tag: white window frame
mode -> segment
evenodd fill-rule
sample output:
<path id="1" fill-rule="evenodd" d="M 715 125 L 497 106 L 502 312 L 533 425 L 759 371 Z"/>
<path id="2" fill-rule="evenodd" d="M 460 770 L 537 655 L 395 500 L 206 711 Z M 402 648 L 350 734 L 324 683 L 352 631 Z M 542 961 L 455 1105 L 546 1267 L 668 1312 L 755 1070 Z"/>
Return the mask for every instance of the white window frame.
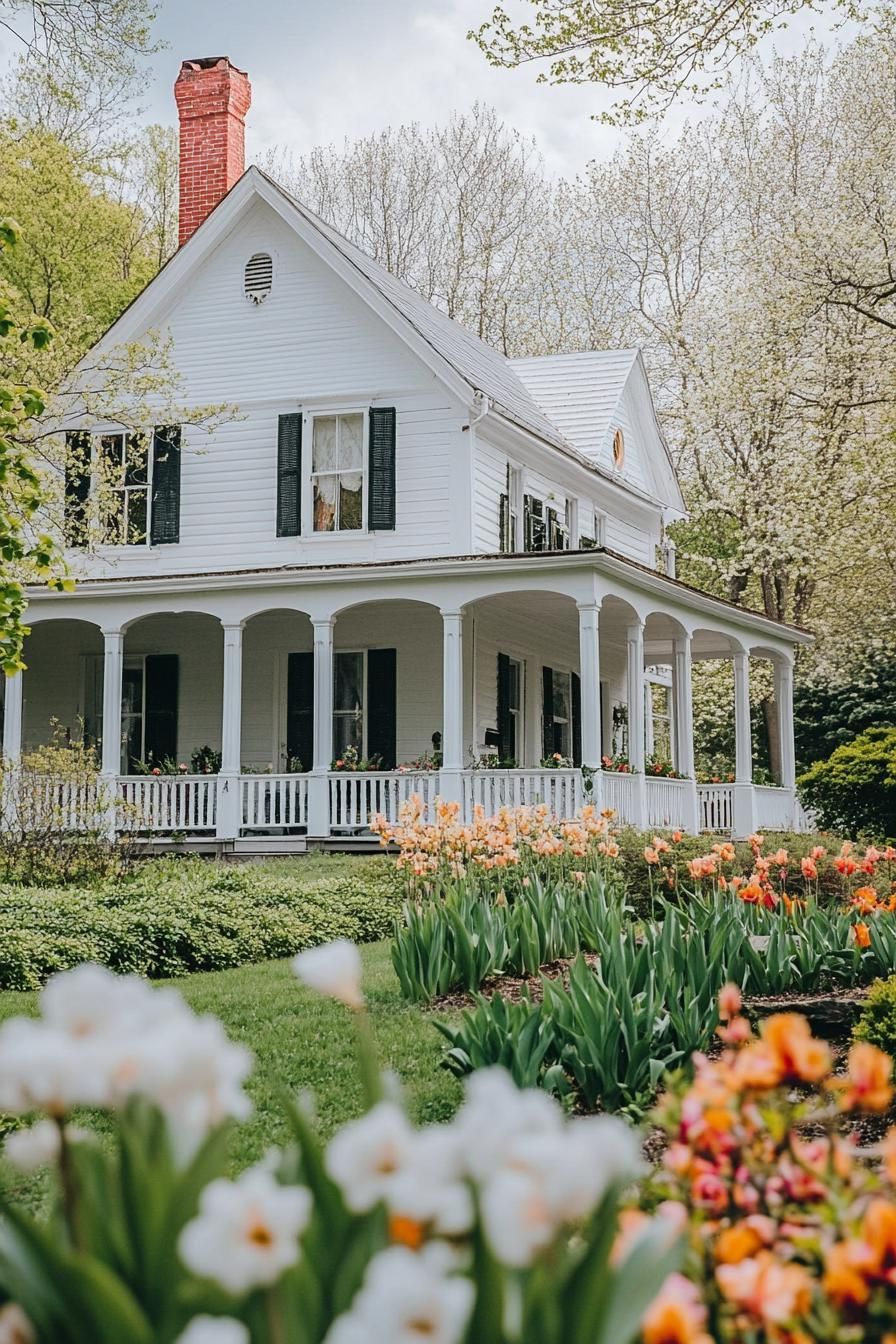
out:
<path id="1" fill-rule="evenodd" d="M 594 537 L 595 547 L 601 548 L 606 546 L 607 523 L 607 514 L 603 510 L 595 508 L 593 518 Z"/>
<path id="2" fill-rule="evenodd" d="M 525 550 L 525 540 L 523 536 L 523 515 L 524 473 L 522 467 L 512 462 L 507 463 L 508 480 L 508 514 L 510 534 L 508 541 L 508 548 L 511 553 L 517 553 Z"/>
<path id="3" fill-rule="evenodd" d="M 305 498 L 302 523 L 303 539 L 363 536 L 369 532 L 368 504 L 369 484 L 369 406 L 356 406 L 323 407 L 305 412 L 303 416 L 303 437 L 308 443 L 307 468 L 303 470 L 303 494 Z M 330 531 L 314 530 L 314 484 L 316 477 L 324 475 L 340 476 L 340 471 L 320 473 L 313 470 L 314 451 L 314 423 L 316 419 L 345 417 L 360 416 L 362 423 L 362 464 L 361 468 L 362 524 L 361 528 L 343 529 L 338 527 Z"/>
<path id="4" fill-rule="evenodd" d="M 362 661 L 361 680 L 361 715 L 362 743 L 360 754 L 362 759 L 367 759 L 368 745 L 368 708 L 367 697 L 368 675 L 368 649 L 345 648 L 333 649 L 333 691 L 332 732 L 334 759 L 336 751 L 336 734 L 335 730 L 337 717 L 349 717 L 350 711 L 336 709 L 336 660 L 341 656 L 360 656 Z"/>
<path id="5" fill-rule="evenodd" d="M 573 551 L 579 548 L 579 502 L 577 498 L 570 496 L 566 498 L 565 515 L 565 525 L 567 537 L 567 547 Z"/>
<path id="6" fill-rule="evenodd" d="M 154 460 L 153 443 L 153 431 L 124 430 L 117 427 L 91 430 L 90 499 L 95 505 L 99 492 L 99 476 L 102 463 L 102 439 L 116 437 L 125 441 L 130 434 L 144 433 L 146 437 L 146 486 L 115 486 L 111 488 L 127 497 L 131 491 L 146 490 L 146 526 L 144 540 L 137 542 L 102 540 L 99 545 L 109 550 L 124 551 L 134 551 L 142 547 L 150 548 L 151 543 L 153 471 Z"/>

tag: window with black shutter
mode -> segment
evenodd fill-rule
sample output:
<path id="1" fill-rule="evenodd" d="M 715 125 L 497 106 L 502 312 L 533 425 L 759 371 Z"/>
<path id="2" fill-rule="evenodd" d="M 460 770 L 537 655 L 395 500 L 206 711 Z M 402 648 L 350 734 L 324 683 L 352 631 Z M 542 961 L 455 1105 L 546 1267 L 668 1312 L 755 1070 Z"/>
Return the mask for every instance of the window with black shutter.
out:
<path id="1" fill-rule="evenodd" d="M 529 551 L 543 551 L 545 547 L 545 531 L 544 506 L 543 501 L 527 494 L 524 498 L 524 515 L 525 549 Z"/>
<path id="2" fill-rule="evenodd" d="M 277 503 L 276 536 L 298 536 L 301 532 L 302 417 L 300 413 L 288 413 L 278 417 L 277 480 Z"/>
<path id="3" fill-rule="evenodd" d="M 499 549 L 501 553 L 511 552 L 510 537 L 510 498 L 508 493 L 502 493 L 499 497 Z"/>
<path id="4" fill-rule="evenodd" d="M 314 705 L 313 682 L 313 653 L 309 652 L 289 652 L 287 666 L 286 764 L 289 771 L 309 771 L 313 765 L 313 717 Z"/>
<path id="5" fill-rule="evenodd" d="M 519 661 L 499 652 L 497 659 L 497 753 L 502 765 L 517 765 L 522 749 L 522 696 L 523 666 Z"/>
<path id="6" fill-rule="evenodd" d="M 580 718 L 580 689 L 577 685 L 579 679 L 576 674 L 543 666 L 543 701 L 542 705 L 543 751 L 545 759 L 558 754 L 565 758 L 573 758 L 576 750 L 576 714 Z M 581 742 L 577 748 L 581 756 Z M 576 711 L 577 697 L 579 707 Z"/>
<path id="7" fill-rule="evenodd" d="M 159 765 L 166 760 L 177 761 L 179 661 L 177 655 L 165 654 L 146 655 L 145 664 L 145 726 L 144 759 L 148 764 Z"/>
<path id="8" fill-rule="evenodd" d="M 87 545 L 87 514 L 91 477 L 91 435 L 86 431 L 67 431 L 65 437 L 66 452 L 65 459 L 64 505 L 64 539 L 66 545 L 73 548 Z"/>
<path id="9" fill-rule="evenodd" d="M 181 462 L 181 426 L 158 426 L 153 430 L 150 540 L 152 545 L 175 544 L 179 542 L 180 532 Z"/>
<path id="10" fill-rule="evenodd" d="M 542 673 L 542 713 L 543 757 L 546 759 L 552 755 L 555 749 L 554 742 L 553 693 L 553 669 L 547 666 L 543 666 Z"/>
<path id="11" fill-rule="evenodd" d="M 396 736 L 397 714 L 396 679 L 396 650 L 392 648 L 382 649 L 370 649 L 367 654 L 367 754 L 369 758 L 379 758 L 380 768 L 387 770 L 394 769 L 396 764 Z"/>
<path id="12" fill-rule="evenodd" d="M 385 530 L 394 530 L 396 525 L 396 408 L 374 407 L 370 409 L 369 440 L 368 529 L 372 531 Z"/>

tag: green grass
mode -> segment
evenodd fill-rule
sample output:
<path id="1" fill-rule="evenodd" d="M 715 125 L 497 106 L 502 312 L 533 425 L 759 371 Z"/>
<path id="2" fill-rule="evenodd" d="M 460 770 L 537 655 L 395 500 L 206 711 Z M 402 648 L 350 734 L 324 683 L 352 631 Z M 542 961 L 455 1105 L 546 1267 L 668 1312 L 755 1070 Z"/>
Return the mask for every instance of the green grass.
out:
<path id="1" fill-rule="evenodd" d="M 173 982 L 196 1012 L 218 1015 L 231 1037 L 249 1045 L 257 1060 L 249 1087 L 255 1106 L 253 1115 L 235 1132 L 230 1163 L 234 1172 L 261 1158 L 267 1149 L 288 1139 L 278 1103 L 282 1093 L 310 1089 L 316 1096 L 320 1127 L 326 1135 L 363 1109 L 356 1064 L 354 1031 L 349 1010 L 300 986 L 287 962 L 271 962 L 224 971 L 192 975 Z M 392 1069 L 401 1080 L 412 1116 L 423 1123 L 449 1118 L 460 1099 L 460 1084 L 440 1067 L 441 1040 L 428 1016 L 401 1000 L 386 941 L 361 947 L 365 988 L 382 1067 Z M 0 1175 L 0 1191 L 32 1208 L 44 1207 L 50 1191 L 46 1173 L 23 1177 L 4 1166 Z M 36 994 L 0 992 L 0 1020 L 36 1010 Z"/>

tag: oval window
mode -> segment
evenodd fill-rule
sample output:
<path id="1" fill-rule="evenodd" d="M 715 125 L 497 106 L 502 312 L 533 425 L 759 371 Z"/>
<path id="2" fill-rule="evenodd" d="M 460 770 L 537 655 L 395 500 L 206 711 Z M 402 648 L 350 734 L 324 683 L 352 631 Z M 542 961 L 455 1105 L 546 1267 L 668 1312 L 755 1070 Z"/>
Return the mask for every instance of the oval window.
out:
<path id="1" fill-rule="evenodd" d="M 625 447 L 623 431 L 617 428 L 614 435 L 612 453 L 614 466 L 618 469 L 621 469 L 624 463 L 625 453 Z"/>
<path id="2" fill-rule="evenodd" d="M 271 255 L 264 253 L 259 253 L 253 255 L 246 264 L 244 275 L 244 290 L 246 298 L 257 305 L 263 303 L 271 292 L 273 265 Z"/>

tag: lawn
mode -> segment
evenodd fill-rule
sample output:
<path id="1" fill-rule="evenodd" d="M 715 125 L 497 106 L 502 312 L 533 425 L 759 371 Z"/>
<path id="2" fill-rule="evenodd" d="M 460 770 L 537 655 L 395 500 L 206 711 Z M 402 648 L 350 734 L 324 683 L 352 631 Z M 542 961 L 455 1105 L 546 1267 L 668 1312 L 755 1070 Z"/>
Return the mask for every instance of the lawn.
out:
<path id="1" fill-rule="evenodd" d="M 291 1092 L 308 1089 L 316 1094 L 320 1125 L 327 1134 L 362 1109 L 355 1061 L 353 1028 L 348 1010 L 301 987 L 286 960 L 191 976 L 173 982 L 195 1010 L 218 1015 L 233 1038 L 247 1043 L 258 1061 L 249 1088 L 256 1106 L 253 1115 L 234 1135 L 231 1161 L 235 1171 L 260 1158 L 270 1145 L 287 1141 L 278 1101 L 284 1090 Z M 439 1066 L 441 1040 L 427 1014 L 401 1000 L 386 941 L 361 947 L 365 986 L 382 1065 L 395 1071 L 403 1083 L 413 1116 L 424 1122 L 449 1117 L 458 1103 L 461 1085 Z M 24 1177 L 4 1168 L 0 1184 L 6 1195 L 37 1208 L 45 1202 L 49 1188 L 45 1175 Z M 36 994 L 0 992 L 0 1019 L 35 1011 Z"/>

